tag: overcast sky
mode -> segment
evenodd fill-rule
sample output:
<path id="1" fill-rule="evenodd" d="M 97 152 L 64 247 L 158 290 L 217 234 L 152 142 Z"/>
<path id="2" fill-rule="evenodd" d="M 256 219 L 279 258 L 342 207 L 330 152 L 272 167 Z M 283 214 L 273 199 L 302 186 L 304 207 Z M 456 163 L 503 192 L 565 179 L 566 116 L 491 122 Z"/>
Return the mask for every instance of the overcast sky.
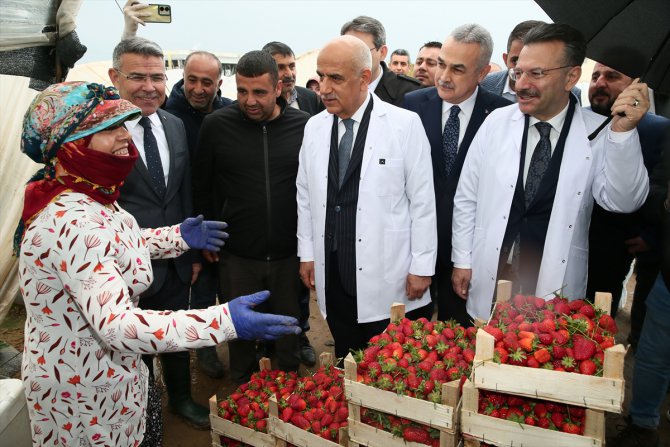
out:
<path id="1" fill-rule="evenodd" d="M 172 8 L 172 24 L 149 24 L 139 30 L 138 35 L 156 41 L 166 50 L 201 50 L 242 53 L 260 48 L 269 41 L 278 40 L 288 44 L 297 55 L 318 48 L 337 35 L 343 23 L 359 15 L 369 15 L 381 21 L 386 28 L 389 53 L 398 47 L 408 50 L 413 61 L 420 46 L 426 41 L 435 40 L 443 41 L 452 29 L 462 24 L 476 22 L 491 31 L 495 43 L 492 61 L 501 64 L 509 32 L 520 21 L 531 19 L 550 21 L 548 17 L 533 0 L 456 0 L 400 1 L 378 0 L 367 1 L 347 0 L 262 1 L 258 0 L 235 1 L 225 0 L 144 0 L 144 2 L 169 4 Z M 110 60 L 113 48 L 119 39 L 123 28 L 123 15 L 113 0 L 85 0 L 77 18 L 77 31 L 83 44 L 89 49 L 80 62 Z M 126 0 L 117 0 L 122 7 Z"/>

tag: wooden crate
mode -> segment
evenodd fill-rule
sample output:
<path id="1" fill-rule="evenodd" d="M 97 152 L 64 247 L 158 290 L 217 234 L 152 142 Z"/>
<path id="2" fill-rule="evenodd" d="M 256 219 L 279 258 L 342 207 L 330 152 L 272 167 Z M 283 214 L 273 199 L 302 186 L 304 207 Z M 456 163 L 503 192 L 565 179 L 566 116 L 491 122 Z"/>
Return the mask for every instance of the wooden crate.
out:
<path id="1" fill-rule="evenodd" d="M 495 338 L 481 329 L 477 332 L 476 354 L 473 366 L 472 381 L 477 388 L 574 405 L 621 414 L 625 388 L 623 370 L 626 351 L 623 345 L 617 345 L 605 350 L 603 366 L 603 377 L 590 376 L 581 374 L 502 364 L 493 362 Z M 611 294 L 596 294 L 595 305 L 609 313 L 611 302 Z"/>
<path id="2" fill-rule="evenodd" d="M 223 436 L 240 441 L 245 444 L 255 447 L 275 447 L 277 442 L 275 437 L 268 433 L 262 433 L 224 419 L 218 415 L 217 396 L 213 395 L 209 400 L 212 443 L 212 447 L 221 447 L 220 437 Z M 259 362 L 261 371 L 271 369 L 271 361 L 267 358 L 262 358 Z"/>
<path id="3" fill-rule="evenodd" d="M 345 373 L 344 386 L 346 398 L 349 404 L 349 413 L 348 426 L 350 446 L 363 445 L 367 447 L 419 447 L 425 445 L 412 442 L 408 442 L 399 437 L 395 437 L 390 433 L 373 427 L 362 422 L 360 417 L 361 407 L 371 409 L 414 421 L 440 430 L 440 447 L 456 447 L 459 443 L 458 417 L 459 413 L 458 408 L 460 397 L 459 380 L 442 384 L 442 403 L 438 404 L 382 390 L 357 382 L 357 365 L 350 353 L 344 360 Z M 396 303 L 391 308 L 391 321 L 397 321 L 403 318 L 405 313 L 404 305 Z"/>
<path id="4" fill-rule="evenodd" d="M 478 447 L 480 442 L 484 442 L 498 446 L 509 446 L 584 447 L 605 447 L 605 416 L 604 411 L 587 409 L 585 418 L 584 435 L 570 434 L 492 417 L 478 413 L 478 406 L 479 392 L 472 382 L 466 381 L 463 388 L 461 415 L 460 421 L 464 439 L 464 445 L 472 447 Z"/>
<path id="5" fill-rule="evenodd" d="M 276 439 L 276 447 L 285 447 L 289 443 L 297 447 L 336 447 L 348 445 L 348 438 L 347 431 L 344 427 L 339 430 L 339 444 L 321 437 L 305 430 L 301 429 L 290 423 L 286 423 L 279 418 L 279 410 L 277 401 L 275 396 L 271 396 L 269 402 L 268 432 Z M 332 365 L 334 360 L 334 354 L 327 352 L 320 354 L 320 365 L 325 366 Z"/>

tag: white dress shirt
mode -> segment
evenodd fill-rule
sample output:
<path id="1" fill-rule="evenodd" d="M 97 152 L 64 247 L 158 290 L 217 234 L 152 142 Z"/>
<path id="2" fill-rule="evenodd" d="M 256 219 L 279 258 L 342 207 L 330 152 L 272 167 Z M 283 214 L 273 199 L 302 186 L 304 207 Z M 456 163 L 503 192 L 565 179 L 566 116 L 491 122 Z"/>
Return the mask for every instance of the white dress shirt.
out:
<path id="1" fill-rule="evenodd" d="M 459 104 L 453 104 L 445 101 L 442 102 L 442 108 L 441 127 L 443 131 L 450 114 L 451 108 L 454 105 L 458 105 L 460 107 L 460 111 L 458 115 L 459 119 L 459 133 L 458 144 L 459 148 L 463 139 L 475 106 L 476 98 L 479 86 L 478 88 L 477 86 L 472 95 Z"/>
<path id="2" fill-rule="evenodd" d="M 170 165 L 170 154 L 164 128 L 160 118 L 157 113 L 148 116 L 151 123 L 152 131 L 157 141 L 158 148 L 165 179 L 166 186 L 168 185 L 168 181 Z M 140 118 L 132 120 L 125 121 L 126 127 L 131 135 L 134 143 L 146 167 L 146 157 L 144 149 L 144 128 L 139 123 Z"/>
<path id="3" fill-rule="evenodd" d="M 363 118 L 364 113 L 368 104 L 370 100 L 370 93 L 368 92 L 365 99 L 363 103 L 355 113 L 350 118 L 354 120 L 353 131 L 353 141 L 351 150 L 353 151 L 353 147 L 355 143 L 357 135 L 358 129 Z M 338 147 L 341 140 L 346 130 L 345 126 L 342 119 L 338 117 Z"/>

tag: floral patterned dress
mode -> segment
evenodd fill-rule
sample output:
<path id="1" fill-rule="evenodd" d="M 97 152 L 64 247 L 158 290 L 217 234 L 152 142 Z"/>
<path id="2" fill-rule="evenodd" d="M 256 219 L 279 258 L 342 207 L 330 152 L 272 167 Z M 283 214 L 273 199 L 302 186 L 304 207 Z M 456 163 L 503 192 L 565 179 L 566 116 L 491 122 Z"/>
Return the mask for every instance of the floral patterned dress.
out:
<path id="1" fill-rule="evenodd" d="M 144 437 L 147 396 L 147 368 L 140 359 L 140 354 L 172 351 L 210 346 L 237 336 L 226 305 L 191 311 L 145 311 L 137 307 L 138 298 L 153 280 L 150 258 L 168 258 L 178 256 L 188 249 L 176 226 L 154 229 L 140 229 L 132 216 L 117 206 L 113 209 L 104 206 L 84 194 L 68 192 L 59 196 L 40 213 L 26 230 L 21 246 L 19 269 L 21 291 L 27 310 L 22 374 L 30 415 L 34 445 L 89 446 L 138 446 Z"/>

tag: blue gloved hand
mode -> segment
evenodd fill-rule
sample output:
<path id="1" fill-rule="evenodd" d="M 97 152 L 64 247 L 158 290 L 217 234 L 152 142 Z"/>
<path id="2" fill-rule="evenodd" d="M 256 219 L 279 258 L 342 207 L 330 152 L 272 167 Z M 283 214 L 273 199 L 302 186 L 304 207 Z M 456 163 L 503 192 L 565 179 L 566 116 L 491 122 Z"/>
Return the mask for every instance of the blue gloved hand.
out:
<path id="1" fill-rule="evenodd" d="M 204 221 L 203 214 L 193 218 L 187 218 L 180 226 L 180 230 L 182 237 L 191 249 L 202 249 L 217 252 L 224 244 L 224 239 L 228 238 L 228 234 L 222 230 L 227 228 L 227 223 L 218 221 Z"/>
<path id="2" fill-rule="evenodd" d="M 298 335 L 301 331 L 297 319 L 292 317 L 281 315 L 262 313 L 254 311 L 253 307 L 265 301 L 270 295 L 270 291 L 262 291 L 251 295 L 238 297 L 228 303 L 231 316 L 238 338 L 249 340 L 274 340 L 282 336 L 289 335 Z"/>

